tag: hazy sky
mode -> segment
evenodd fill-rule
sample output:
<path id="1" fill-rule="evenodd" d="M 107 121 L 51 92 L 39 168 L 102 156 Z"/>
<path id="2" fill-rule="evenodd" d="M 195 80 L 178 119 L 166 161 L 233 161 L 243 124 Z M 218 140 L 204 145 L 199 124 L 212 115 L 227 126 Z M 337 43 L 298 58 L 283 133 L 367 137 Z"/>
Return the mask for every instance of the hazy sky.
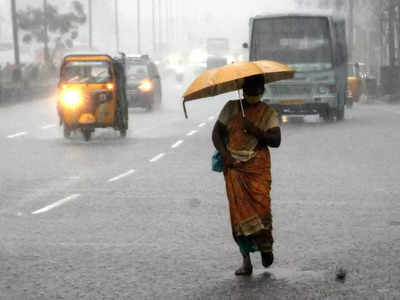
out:
<path id="1" fill-rule="evenodd" d="M 248 22 L 250 17 L 255 15 L 278 10 L 295 10 L 295 0 L 250 0 L 246 1 L 240 0 L 204 0 L 200 1 L 186 0 L 161 0 L 162 18 L 162 31 L 161 36 L 163 43 L 170 42 L 177 51 L 204 45 L 204 40 L 208 37 L 228 37 L 233 48 L 240 48 L 241 44 L 248 39 Z M 92 0 L 93 6 L 93 43 L 101 51 L 116 51 L 114 0 Z M 119 11 L 120 49 L 128 53 L 137 52 L 137 0 L 118 0 Z M 141 38 L 142 52 L 152 53 L 152 0 L 141 0 Z M 1 11 L 0 16 L 3 16 L 3 38 L 11 40 L 12 35 L 8 27 L 10 15 L 9 0 L 0 0 Z M 17 9 L 21 9 L 28 5 L 42 7 L 43 0 L 17 0 Z M 85 45 L 88 40 L 88 28 L 85 24 L 81 29 L 78 44 Z M 48 0 L 49 3 L 57 4 L 63 9 L 67 9 L 72 0 Z M 159 41 L 158 10 L 156 9 L 156 37 Z M 166 26 L 168 13 L 170 27 Z M 86 6 L 88 2 L 87 0 L 80 0 Z M 157 9 L 159 1 L 155 0 Z"/>

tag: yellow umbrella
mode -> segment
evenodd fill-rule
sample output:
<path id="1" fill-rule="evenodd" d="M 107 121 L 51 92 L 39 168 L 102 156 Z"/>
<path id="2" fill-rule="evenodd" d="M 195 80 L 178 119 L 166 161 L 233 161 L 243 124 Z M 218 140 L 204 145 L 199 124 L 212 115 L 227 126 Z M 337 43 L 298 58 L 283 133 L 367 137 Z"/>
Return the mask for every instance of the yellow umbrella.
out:
<path id="1" fill-rule="evenodd" d="M 243 88 L 244 78 L 256 75 L 263 75 L 266 83 L 293 78 L 295 71 L 294 69 L 286 65 L 273 61 L 262 60 L 262 61 L 235 63 L 218 68 L 212 69 L 203 73 L 193 81 L 184 94 L 183 106 L 185 115 L 187 119 L 186 102 L 202 98 L 206 98 L 241 89 Z"/>

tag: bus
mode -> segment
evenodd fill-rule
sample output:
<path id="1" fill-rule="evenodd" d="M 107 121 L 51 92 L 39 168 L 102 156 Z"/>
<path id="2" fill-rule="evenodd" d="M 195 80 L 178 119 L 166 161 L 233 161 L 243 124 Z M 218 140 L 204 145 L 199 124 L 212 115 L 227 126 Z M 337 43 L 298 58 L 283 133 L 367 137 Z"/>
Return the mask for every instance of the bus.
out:
<path id="1" fill-rule="evenodd" d="M 273 14 L 258 16 L 250 19 L 250 36 L 249 55 L 251 61 L 262 60 L 274 60 L 289 65 L 297 71 L 293 79 L 273 83 L 266 85 L 266 91 L 263 97 L 263 101 L 271 105 L 281 115 L 301 115 L 318 114 L 325 120 L 329 121 L 335 119 L 339 121 L 344 119 L 345 108 L 347 93 L 347 49 L 345 21 L 328 14 Z"/>

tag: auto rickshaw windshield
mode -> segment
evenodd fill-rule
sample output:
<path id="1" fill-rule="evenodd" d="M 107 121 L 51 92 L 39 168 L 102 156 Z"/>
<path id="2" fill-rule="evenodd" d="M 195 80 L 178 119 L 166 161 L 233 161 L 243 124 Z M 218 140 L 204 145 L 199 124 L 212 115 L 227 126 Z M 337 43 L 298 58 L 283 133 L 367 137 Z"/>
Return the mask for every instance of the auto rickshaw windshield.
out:
<path id="1" fill-rule="evenodd" d="M 110 66 L 109 62 L 105 61 L 68 61 L 63 67 L 61 75 L 61 81 L 68 83 L 105 83 L 110 82 L 112 78 L 111 73 Z"/>

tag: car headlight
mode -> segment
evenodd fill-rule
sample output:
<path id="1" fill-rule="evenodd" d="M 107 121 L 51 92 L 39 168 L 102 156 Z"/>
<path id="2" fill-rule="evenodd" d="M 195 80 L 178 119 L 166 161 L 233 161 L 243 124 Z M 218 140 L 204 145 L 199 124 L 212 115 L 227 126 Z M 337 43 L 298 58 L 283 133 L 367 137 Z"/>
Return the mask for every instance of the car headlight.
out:
<path id="1" fill-rule="evenodd" d="M 138 88 L 139 88 L 140 91 L 144 92 L 148 92 L 152 90 L 153 88 L 153 83 L 151 81 L 147 80 L 142 80 L 140 84 Z"/>
<path id="2" fill-rule="evenodd" d="M 71 108 L 73 108 L 77 106 L 81 103 L 82 99 L 81 100 L 81 95 L 78 91 L 72 90 L 68 90 L 70 91 L 65 91 L 63 94 L 62 101 L 63 99 L 63 104 Z"/>

